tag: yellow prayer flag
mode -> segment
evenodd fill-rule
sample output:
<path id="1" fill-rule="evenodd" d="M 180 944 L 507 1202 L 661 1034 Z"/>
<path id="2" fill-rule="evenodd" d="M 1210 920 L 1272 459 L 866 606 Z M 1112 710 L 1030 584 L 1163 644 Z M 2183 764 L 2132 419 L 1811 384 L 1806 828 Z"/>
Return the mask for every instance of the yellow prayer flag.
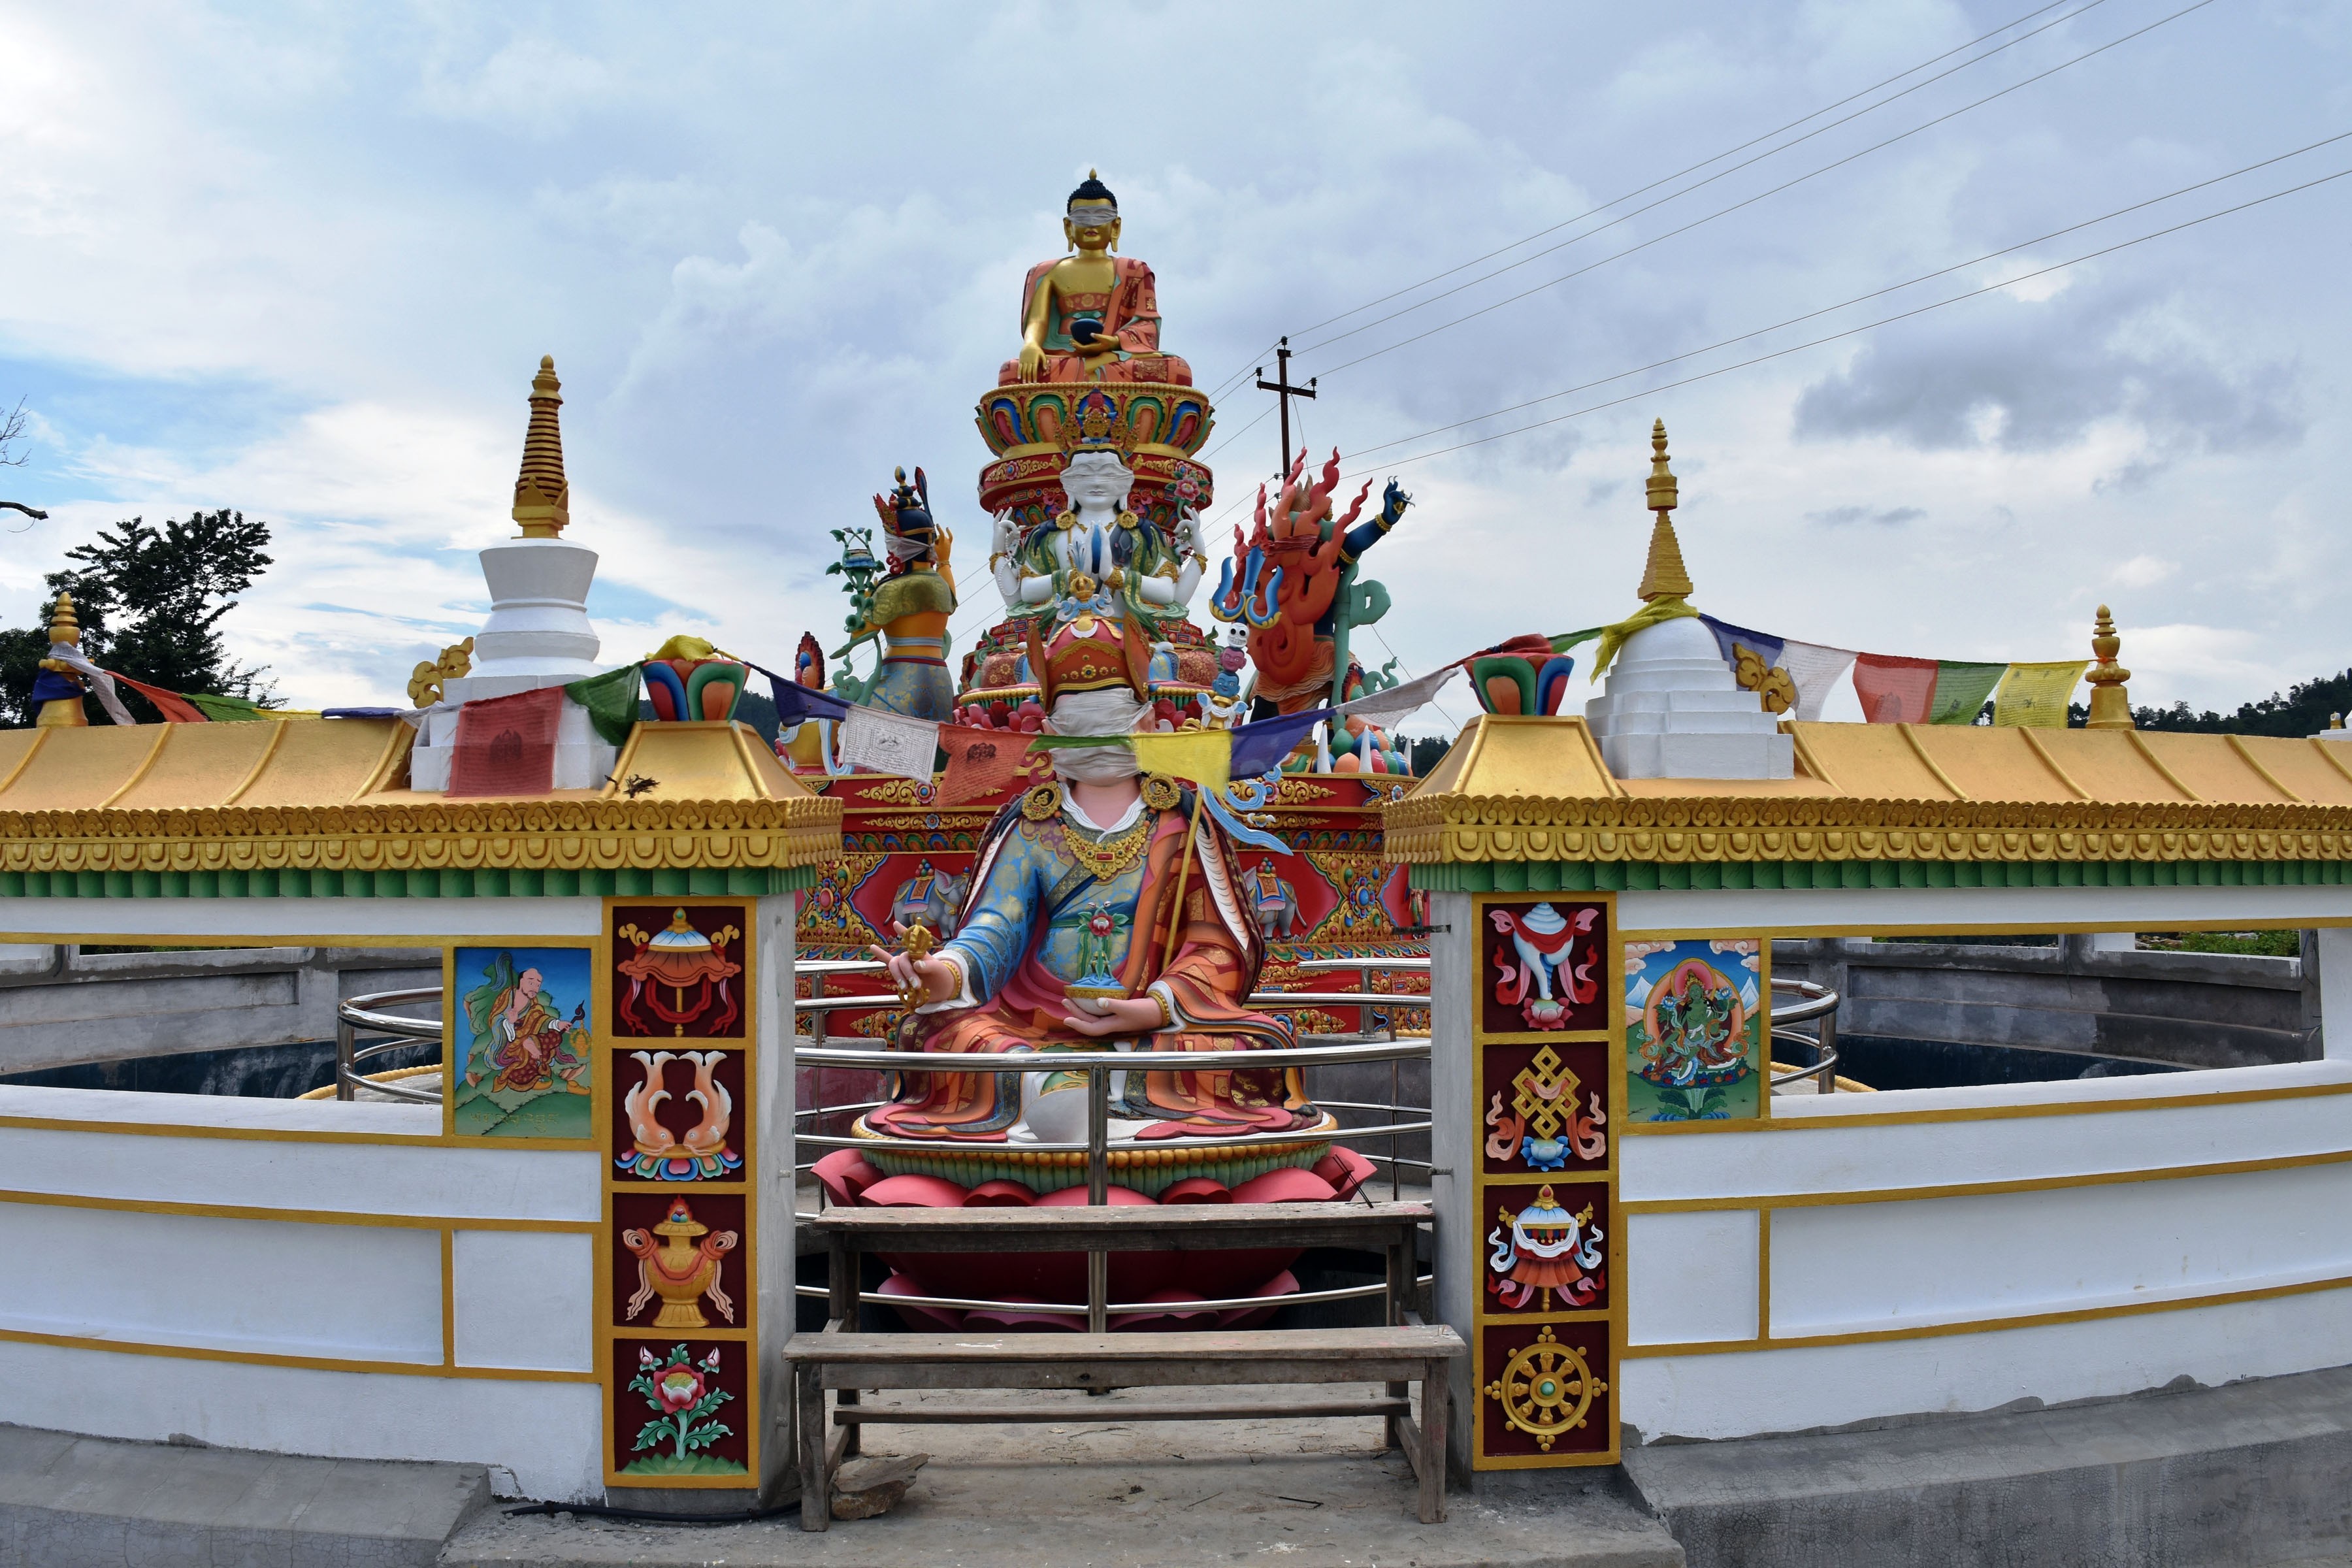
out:
<path id="1" fill-rule="evenodd" d="M 1146 773 L 1157 773 L 1188 780 L 1202 787 L 1223 789 L 1230 784 L 1231 732 L 1222 729 L 1137 733 L 1130 737 L 1139 767 Z"/>
<path id="2" fill-rule="evenodd" d="M 2071 694 L 2087 668 L 2088 660 L 2033 663 L 2011 663 L 2002 678 L 1995 694 L 1995 725 L 2065 728 Z"/>

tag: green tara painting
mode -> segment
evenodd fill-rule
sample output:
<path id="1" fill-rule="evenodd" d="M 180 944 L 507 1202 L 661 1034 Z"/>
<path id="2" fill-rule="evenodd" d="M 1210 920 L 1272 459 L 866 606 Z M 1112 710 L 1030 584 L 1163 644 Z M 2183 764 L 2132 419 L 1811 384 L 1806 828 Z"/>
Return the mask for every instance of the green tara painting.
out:
<path id="1" fill-rule="evenodd" d="M 1654 941 L 1629 940 L 1624 943 L 1628 1117 L 1633 1122 L 1753 1119 L 1761 1115 L 1769 984 L 1759 938 L 1688 938 Z"/>

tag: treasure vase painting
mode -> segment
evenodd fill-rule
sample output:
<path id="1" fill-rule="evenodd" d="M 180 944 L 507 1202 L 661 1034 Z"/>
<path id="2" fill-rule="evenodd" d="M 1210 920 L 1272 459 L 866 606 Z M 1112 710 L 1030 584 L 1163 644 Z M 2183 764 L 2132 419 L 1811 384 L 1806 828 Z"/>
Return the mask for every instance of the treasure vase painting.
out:
<path id="1" fill-rule="evenodd" d="M 1628 1119 L 1635 1123 L 1755 1119 L 1764 1114 L 1769 1026 L 1769 963 L 1760 937 L 1627 941 L 1624 947 Z"/>
<path id="2" fill-rule="evenodd" d="M 614 1275 L 610 1292 L 615 1327 L 639 1331 L 699 1331 L 746 1327 L 743 1244 L 750 1232 L 746 1198 L 742 1194 L 657 1192 L 617 1192 L 611 1196 Z"/>
<path id="3" fill-rule="evenodd" d="M 454 1129 L 458 1135 L 544 1139 L 587 1139 L 593 1136 L 592 1054 L 588 1024 L 592 1005 L 592 952 L 587 948 L 459 947 L 454 958 L 459 1016 L 454 1033 L 460 1060 L 453 1100 Z"/>

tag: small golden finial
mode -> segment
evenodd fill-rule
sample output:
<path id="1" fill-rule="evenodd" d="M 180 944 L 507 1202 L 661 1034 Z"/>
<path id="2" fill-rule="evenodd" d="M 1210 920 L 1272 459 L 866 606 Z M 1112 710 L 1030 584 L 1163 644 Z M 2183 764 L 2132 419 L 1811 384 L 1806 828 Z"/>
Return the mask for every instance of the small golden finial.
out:
<path id="1" fill-rule="evenodd" d="M 2091 646 L 2096 661 L 2086 673 L 2091 690 L 2086 728 L 2099 730 L 2131 730 L 2136 728 L 2126 684 L 2132 673 L 2115 662 L 2121 645 L 2106 605 L 2098 607 Z"/>
<path id="2" fill-rule="evenodd" d="M 35 718 L 36 727 L 84 727 L 89 723 L 80 694 L 43 701 Z M 51 644 L 79 649 L 80 630 L 70 594 L 61 590 L 54 605 L 47 634 Z M 43 658 L 38 666 L 42 670 L 63 676 L 84 689 L 88 684 L 71 666 L 58 658 Z"/>
<path id="3" fill-rule="evenodd" d="M 2331 730 L 2341 730 L 2345 728 L 2344 715 L 2340 712 L 2331 712 L 2327 728 Z"/>
<path id="4" fill-rule="evenodd" d="M 1661 418 L 1654 421 L 1652 438 L 1654 453 L 1653 468 L 1648 480 L 1646 503 L 1655 515 L 1645 567 L 1636 595 L 1644 600 L 1685 596 L 1694 591 L 1669 515 L 1678 503 L 1678 483 L 1669 466 L 1666 432 Z"/>
<path id="5" fill-rule="evenodd" d="M 564 471 L 558 411 L 562 402 L 551 356 L 543 356 L 530 395 L 530 413 L 511 513 L 525 538 L 557 538 L 568 522 L 568 484 Z"/>
<path id="6" fill-rule="evenodd" d="M 70 592 L 60 591 L 54 605 L 48 633 L 50 643 L 79 647 L 80 631 Z"/>

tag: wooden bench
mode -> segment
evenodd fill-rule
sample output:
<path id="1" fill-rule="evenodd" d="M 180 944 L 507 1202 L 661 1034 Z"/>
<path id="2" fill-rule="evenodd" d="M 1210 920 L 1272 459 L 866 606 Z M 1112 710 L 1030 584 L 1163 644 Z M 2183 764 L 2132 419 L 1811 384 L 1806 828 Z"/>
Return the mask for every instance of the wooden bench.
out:
<path id="1" fill-rule="evenodd" d="M 1419 1478 L 1419 1515 L 1425 1522 L 1444 1520 L 1448 1364 L 1465 1349 L 1450 1327 L 1422 1325 L 1411 1313 L 1415 1230 L 1432 1217 L 1426 1203 L 967 1209 L 834 1209 L 800 1219 L 828 1242 L 830 1309 L 826 1330 L 789 1341 L 804 1530 L 827 1529 L 831 1477 L 842 1459 L 857 1452 L 859 1429 L 867 1423 L 1129 1421 L 1381 1415 L 1387 1443 L 1402 1448 Z M 1368 1247 L 1387 1255 L 1386 1325 L 1381 1328 L 1218 1332 L 1102 1332 L 1107 1255 L 1112 1251 L 1304 1247 Z M 861 1255 L 871 1252 L 1088 1252 L 1089 1333 L 856 1333 Z M 1383 1382 L 1385 1396 L 1284 1406 L 1124 1405 L 1089 1413 L 1066 1405 L 881 1411 L 858 1407 L 863 1389 L 1090 1389 L 1244 1384 L 1291 1384 Z M 1411 1383 L 1423 1384 L 1422 1420 L 1413 1421 Z M 837 1399 L 827 1431 L 825 1390 Z"/>

